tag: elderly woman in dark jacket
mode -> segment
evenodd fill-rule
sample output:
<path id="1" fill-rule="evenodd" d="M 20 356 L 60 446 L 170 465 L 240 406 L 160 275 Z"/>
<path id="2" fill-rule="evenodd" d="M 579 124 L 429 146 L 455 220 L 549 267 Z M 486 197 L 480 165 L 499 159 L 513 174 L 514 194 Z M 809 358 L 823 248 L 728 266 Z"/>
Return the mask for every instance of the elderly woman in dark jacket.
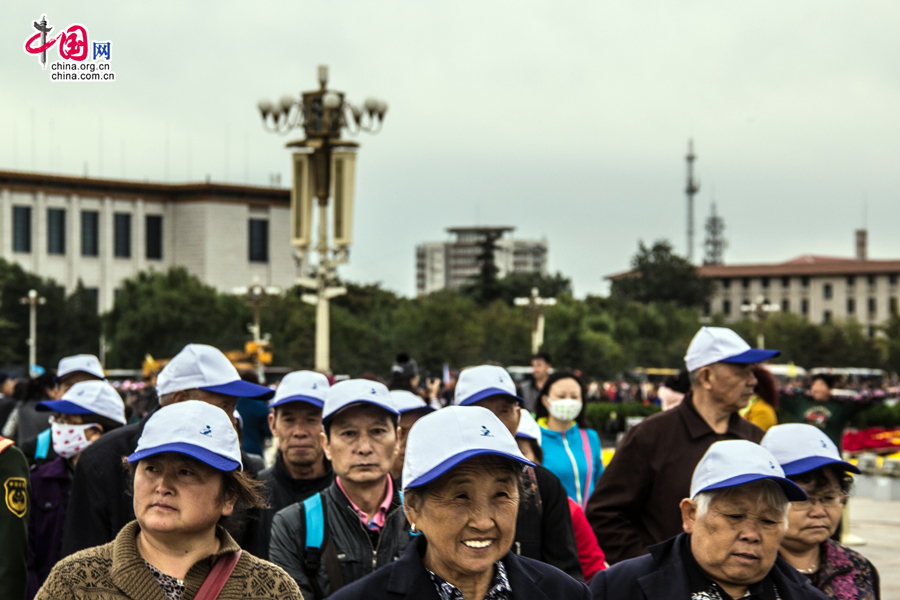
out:
<path id="1" fill-rule="evenodd" d="M 491 411 L 479 407 L 448 407 L 419 419 L 410 432 L 403 472 L 406 514 L 413 531 L 419 534 L 400 559 L 332 595 L 333 600 L 379 599 L 486 600 L 512 600 L 560 598 L 589 600 L 588 588 L 554 567 L 510 552 L 514 538 L 519 501 L 524 493 L 522 466 L 530 464 L 521 453 L 511 433 Z"/>
<path id="2" fill-rule="evenodd" d="M 780 555 L 795 569 L 829 597 L 844 600 L 877 600 L 880 596 L 879 574 L 872 563 L 855 551 L 831 539 L 839 525 L 844 504 L 852 486 L 852 479 L 847 472 L 861 473 L 857 467 L 841 460 L 837 447 L 823 431 L 814 426 L 805 424 L 786 424 L 772 427 L 761 442 L 778 460 L 787 476 L 804 490 L 810 497 L 806 502 L 793 502 L 789 515 L 787 532 L 781 544 Z"/>

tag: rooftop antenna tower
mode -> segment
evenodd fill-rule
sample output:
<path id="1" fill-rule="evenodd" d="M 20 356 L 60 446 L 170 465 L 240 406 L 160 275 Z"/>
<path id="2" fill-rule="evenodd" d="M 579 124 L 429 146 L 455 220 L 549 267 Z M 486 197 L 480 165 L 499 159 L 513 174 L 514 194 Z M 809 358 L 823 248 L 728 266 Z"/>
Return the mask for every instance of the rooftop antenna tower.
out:
<path id="1" fill-rule="evenodd" d="M 689 141 L 689 149 L 686 157 L 687 165 L 687 182 L 686 186 L 687 204 L 687 250 L 686 257 L 689 262 L 693 262 L 693 251 L 694 221 L 693 212 L 694 196 L 699 192 L 700 186 L 699 181 L 694 180 L 693 169 L 693 164 L 696 159 L 693 149 L 693 142 L 691 138 Z"/>
<path id="2" fill-rule="evenodd" d="M 727 247 L 727 242 L 724 237 L 724 232 L 725 226 L 723 218 L 717 215 L 715 199 L 711 206 L 711 212 L 705 224 L 706 237 L 704 242 L 705 252 L 703 263 L 705 265 L 720 265 L 724 263 L 724 251 Z"/>

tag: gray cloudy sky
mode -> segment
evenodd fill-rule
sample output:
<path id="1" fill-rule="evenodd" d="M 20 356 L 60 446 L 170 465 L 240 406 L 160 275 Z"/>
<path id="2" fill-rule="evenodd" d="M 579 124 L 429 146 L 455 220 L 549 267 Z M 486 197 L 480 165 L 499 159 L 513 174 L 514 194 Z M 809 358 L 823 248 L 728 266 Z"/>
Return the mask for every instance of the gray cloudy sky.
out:
<path id="1" fill-rule="evenodd" d="M 4 1 L 0 18 L 0 167 L 83 175 L 85 161 L 90 174 L 160 181 L 212 180 L 267 185 L 272 171 L 289 180 L 289 155 L 280 137 L 263 132 L 255 106 L 258 99 L 316 88 L 316 65 L 330 64 L 332 86 L 358 102 L 370 94 L 387 99 L 390 107 L 382 134 L 360 138 L 353 259 L 341 274 L 352 281 L 377 282 L 406 296 L 415 293 L 414 248 L 417 242 L 444 239 L 447 225 L 514 225 L 518 238 L 548 238 L 551 268 L 572 277 L 577 295 L 606 292 L 603 276 L 625 268 L 639 241 L 668 237 L 682 253 L 685 246 L 684 154 L 689 136 L 695 139 L 701 188 L 695 225 L 701 231 L 713 193 L 726 223 L 729 263 L 779 261 L 806 253 L 852 255 L 852 230 L 860 225 L 867 205 L 871 258 L 900 258 L 900 3 L 827 1 L 531 2 L 262 1 L 44 2 Z M 92 40 L 111 40 L 116 83 L 54 83 L 22 46 L 43 11 L 57 32 L 74 22 L 86 25 Z M 32 110 L 35 116 L 36 146 L 32 163 Z"/>

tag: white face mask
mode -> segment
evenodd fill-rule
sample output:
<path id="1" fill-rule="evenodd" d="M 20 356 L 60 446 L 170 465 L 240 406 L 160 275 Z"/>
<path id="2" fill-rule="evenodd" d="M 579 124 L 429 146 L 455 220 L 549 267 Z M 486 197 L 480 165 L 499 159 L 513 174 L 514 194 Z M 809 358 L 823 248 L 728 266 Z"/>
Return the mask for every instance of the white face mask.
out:
<path id="1" fill-rule="evenodd" d="M 579 400 L 569 399 L 562 399 L 560 400 L 550 400 L 550 404 L 548 411 L 556 420 L 567 422 L 576 419 L 583 407 L 583 402 Z"/>
<path id="2" fill-rule="evenodd" d="M 90 445 L 93 441 L 88 441 L 85 434 L 87 429 L 99 426 L 96 424 L 89 424 L 75 425 L 56 423 L 51 423 L 51 433 L 54 451 L 60 456 L 64 458 L 70 458 L 78 454 Z"/>

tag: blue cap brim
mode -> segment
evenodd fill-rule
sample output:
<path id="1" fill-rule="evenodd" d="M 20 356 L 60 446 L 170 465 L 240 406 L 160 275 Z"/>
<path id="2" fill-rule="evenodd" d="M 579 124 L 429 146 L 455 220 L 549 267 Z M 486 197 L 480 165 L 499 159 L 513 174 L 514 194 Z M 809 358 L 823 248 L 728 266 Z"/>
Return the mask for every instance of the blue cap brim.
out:
<path id="1" fill-rule="evenodd" d="M 92 411 L 67 400 L 56 400 L 52 401 L 43 401 L 36 404 L 35 410 L 40 411 L 52 411 L 64 414 L 96 414 Z"/>
<path id="2" fill-rule="evenodd" d="M 252 398 L 269 399 L 275 395 L 275 391 L 264 386 L 241 380 L 215 386 L 203 387 L 198 388 L 203 390 L 230 396 Z"/>
<path id="3" fill-rule="evenodd" d="M 750 349 L 737 355 L 731 357 L 720 359 L 721 362 L 744 364 L 759 363 L 777 356 L 781 354 L 781 351 L 777 350 L 772 350 L 754 349 Z"/>
<path id="4" fill-rule="evenodd" d="M 401 415 L 406 413 L 418 411 L 424 411 L 425 414 L 430 413 L 436 410 L 435 408 L 429 405 L 422 406 L 418 406 L 410 408 L 402 409 L 398 411 Z"/>
<path id="5" fill-rule="evenodd" d="M 533 440 L 537 441 L 537 437 L 535 436 L 520 432 L 517 432 L 515 436 L 516 438 L 520 438 Z"/>
<path id="6" fill-rule="evenodd" d="M 461 401 L 458 405 L 461 406 L 468 406 L 493 396 L 503 396 L 515 400 L 520 405 L 524 405 L 524 401 L 523 399 L 500 388 L 486 388 L 475 393 Z"/>
<path id="7" fill-rule="evenodd" d="M 270 408 L 272 408 L 294 402 L 303 402 L 321 408 L 324 406 L 324 400 L 310 396 L 298 394 L 279 399 L 269 404 Z"/>
<path id="8" fill-rule="evenodd" d="M 809 472 L 828 465 L 839 465 L 844 471 L 858 474 L 862 473 L 860 469 L 851 463 L 826 457 L 816 456 L 805 458 L 781 465 L 784 471 L 787 476 L 793 476 Z"/>
<path id="9" fill-rule="evenodd" d="M 768 479 L 773 481 L 781 487 L 790 502 L 806 501 L 808 497 L 804 490 L 790 480 L 783 477 L 762 475 L 753 473 L 755 474 L 745 474 L 730 478 L 709 486 L 698 491 L 697 494 L 712 490 L 734 487 L 757 481 Z"/>
<path id="10" fill-rule="evenodd" d="M 130 463 L 135 462 L 158 454 L 170 452 L 182 454 L 192 457 L 220 471 L 232 471 L 243 468 L 240 463 L 224 457 L 205 448 L 196 445 L 180 442 L 176 442 L 162 445 L 133 453 L 126 459 Z"/>
<path id="11" fill-rule="evenodd" d="M 346 409 L 364 404 L 371 405 L 383 410 L 397 418 L 399 418 L 400 414 L 396 409 L 386 406 L 384 404 L 367 400 L 357 400 L 343 406 L 334 412 L 326 416 L 323 415 L 323 424 L 329 423 L 335 416 Z"/>
<path id="12" fill-rule="evenodd" d="M 514 460 L 526 466 L 535 466 L 533 463 L 522 457 L 500 451 L 487 449 L 471 449 L 459 453 L 445 460 L 425 473 L 421 475 L 407 485 L 406 488 L 413 488 L 428 484 L 438 478 L 445 474 L 455 467 L 472 458 L 479 456 L 493 455 Z"/>

